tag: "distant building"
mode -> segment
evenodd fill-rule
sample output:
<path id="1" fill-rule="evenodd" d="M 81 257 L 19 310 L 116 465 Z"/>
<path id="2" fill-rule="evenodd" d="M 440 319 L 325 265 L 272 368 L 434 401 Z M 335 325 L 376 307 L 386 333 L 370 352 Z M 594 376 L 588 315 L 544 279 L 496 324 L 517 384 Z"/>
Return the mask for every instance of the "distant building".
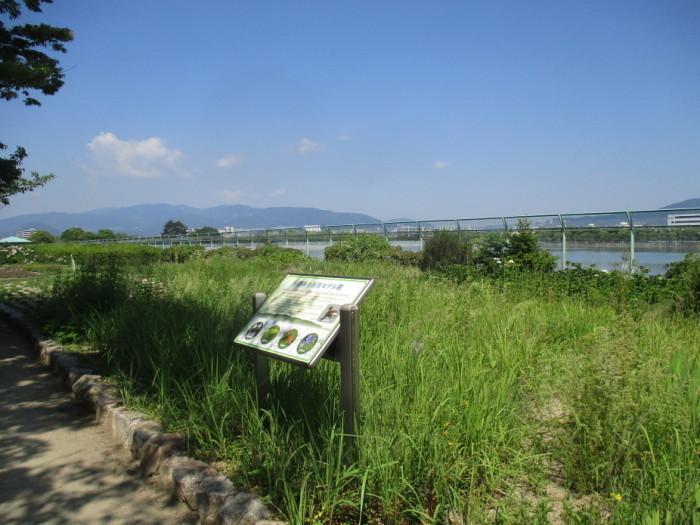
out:
<path id="1" fill-rule="evenodd" d="M 28 229 L 22 230 L 18 232 L 17 232 L 16 236 L 23 239 L 29 239 L 30 236 L 34 233 L 38 231 L 36 228 L 30 228 Z"/>
<path id="2" fill-rule="evenodd" d="M 317 232 L 321 232 L 321 226 L 319 225 L 305 225 L 304 228 L 305 231 L 308 232 L 312 233 Z"/>
<path id="3" fill-rule="evenodd" d="M 700 226 L 700 213 L 688 213 L 686 214 L 675 214 L 667 216 L 667 226 Z"/>
<path id="4" fill-rule="evenodd" d="M 222 234 L 227 233 L 235 233 L 236 230 L 235 227 L 231 226 L 225 226 L 221 228 L 218 228 L 218 232 Z"/>

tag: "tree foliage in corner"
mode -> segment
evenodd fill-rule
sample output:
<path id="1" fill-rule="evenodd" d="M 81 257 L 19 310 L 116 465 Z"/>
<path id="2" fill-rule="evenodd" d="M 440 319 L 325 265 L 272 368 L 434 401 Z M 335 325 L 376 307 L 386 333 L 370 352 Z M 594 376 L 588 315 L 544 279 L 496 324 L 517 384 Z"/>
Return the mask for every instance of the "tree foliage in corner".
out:
<path id="1" fill-rule="evenodd" d="M 42 24 L 25 24 L 6 27 L 5 22 L 0 19 L 0 98 L 9 101 L 22 96 L 24 104 L 30 106 L 37 106 L 41 103 L 31 94 L 34 90 L 46 95 L 53 95 L 62 87 L 64 75 L 58 61 L 41 50 L 47 49 L 61 54 L 66 51 L 64 44 L 72 40 L 73 36 L 70 29 Z M 43 175 L 33 172 L 28 178 L 23 177 L 24 171 L 22 164 L 27 155 L 26 150 L 20 146 L 8 158 L 0 157 L 0 203 L 8 205 L 10 196 L 29 191 L 43 185 L 55 176 L 53 174 Z M 30 12 L 41 12 L 41 3 L 52 3 L 52 0 L 8 0 L 0 0 L 0 16 L 7 16 L 11 21 L 20 16 L 23 4 Z M 8 147 L 0 142 L 0 150 L 4 150 Z"/>

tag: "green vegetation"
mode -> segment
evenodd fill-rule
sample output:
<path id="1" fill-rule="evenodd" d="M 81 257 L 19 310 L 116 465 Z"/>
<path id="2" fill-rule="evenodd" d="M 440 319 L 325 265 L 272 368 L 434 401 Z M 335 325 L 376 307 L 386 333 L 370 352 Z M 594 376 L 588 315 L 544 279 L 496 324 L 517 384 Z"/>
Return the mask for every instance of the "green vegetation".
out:
<path id="1" fill-rule="evenodd" d="M 136 266 L 152 264 L 159 262 L 181 262 L 201 256 L 203 248 L 199 246 L 174 246 L 170 248 L 160 248 L 131 244 L 117 244 L 113 245 L 54 243 L 56 244 L 16 245 L 0 248 L 0 264 L 7 265 L 50 264 L 72 264 L 71 259 L 76 265 L 99 266 Z"/>
<path id="2" fill-rule="evenodd" d="M 180 221 L 170 220 L 165 223 L 162 231 L 162 235 L 185 235 L 187 232 L 187 226 Z"/>
<path id="3" fill-rule="evenodd" d="M 413 252 L 404 252 L 401 248 L 393 246 L 383 237 L 369 234 L 362 234 L 339 241 L 325 249 L 324 254 L 325 260 L 330 261 L 358 262 L 367 261 L 393 261 L 405 266 L 415 266 L 420 264 L 421 259 L 421 255 Z"/>
<path id="4" fill-rule="evenodd" d="M 194 233 L 205 234 L 209 234 L 218 235 L 219 233 L 218 229 L 210 226 L 202 226 L 204 227 L 197 228 Z"/>
<path id="5" fill-rule="evenodd" d="M 61 241 L 66 242 L 74 242 L 92 240 L 112 240 L 127 237 L 127 235 L 122 233 L 116 233 L 108 229 L 101 229 L 96 232 L 88 231 L 78 227 L 72 227 L 74 228 L 69 228 L 63 231 L 60 236 Z"/>
<path id="6" fill-rule="evenodd" d="M 641 227 L 635 228 L 635 241 L 640 242 L 666 242 L 689 241 L 700 241 L 700 228 L 694 227 L 682 227 L 678 226 L 660 227 Z M 567 228 L 567 240 L 572 242 L 593 243 L 615 243 L 628 242 L 630 237 L 630 230 L 626 228 L 608 228 L 602 227 L 588 228 L 582 227 L 580 228 Z M 561 229 L 545 229 L 536 231 L 539 240 L 550 242 L 561 242 Z"/>
<path id="7" fill-rule="evenodd" d="M 55 242 L 55 238 L 50 232 L 43 230 L 38 230 L 30 235 L 29 240 L 33 243 L 39 244 L 44 243 L 50 243 Z"/>
<path id="8" fill-rule="evenodd" d="M 40 92 L 44 95 L 54 95 L 63 85 L 63 71 L 57 59 L 43 51 L 49 51 L 53 54 L 66 52 L 65 44 L 74 39 L 70 29 L 48 25 L 44 23 L 38 24 L 5 25 L 8 20 L 15 20 L 21 16 L 23 8 L 34 13 L 42 13 L 42 3 L 51 3 L 51 0 L 1 0 L 0 5 L 0 49 L 0 98 L 7 101 L 22 97 L 26 106 L 38 106 L 42 104 L 34 96 L 34 92 Z M 25 148 L 19 146 L 7 157 L 0 157 L 0 205 L 8 205 L 10 196 L 31 191 L 42 186 L 54 177 L 54 174 L 42 175 L 33 171 L 29 177 L 24 177 L 24 169 L 22 164 L 27 155 Z M 7 149 L 6 145 L 0 142 L 0 151 Z"/>
<path id="9" fill-rule="evenodd" d="M 698 523 L 700 516 L 700 327 L 694 309 L 678 307 L 697 284 L 699 261 L 693 257 L 673 267 L 666 279 L 576 269 L 559 273 L 521 263 L 495 272 L 476 263 L 497 247 L 496 239 L 474 247 L 466 264 L 454 264 L 452 247 L 444 250 L 452 264 L 441 264 L 442 256 L 433 256 L 439 271 L 425 273 L 396 263 L 378 243 L 372 250 L 378 260 L 319 262 L 274 246 L 254 250 L 225 248 L 181 264 L 156 264 L 132 270 L 114 264 L 66 272 L 57 278 L 38 312 L 47 331 L 89 343 L 121 386 L 129 404 L 162 419 L 169 428 L 186 434 L 193 454 L 219 462 L 239 484 L 259 490 L 292 524 L 381 523 L 543 523 Z M 312 371 L 277 362 L 271 366 L 272 404 L 261 414 L 257 410 L 250 352 L 231 343 L 251 315 L 250 294 L 271 291 L 288 271 L 376 277 L 377 283 L 362 308 L 361 375 L 363 410 L 358 462 L 343 465 L 338 366 L 325 360 Z M 507 258 L 539 253 L 537 245 L 519 236 L 499 239 Z M 359 253 L 335 247 L 336 252 L 359 258 Z"/>

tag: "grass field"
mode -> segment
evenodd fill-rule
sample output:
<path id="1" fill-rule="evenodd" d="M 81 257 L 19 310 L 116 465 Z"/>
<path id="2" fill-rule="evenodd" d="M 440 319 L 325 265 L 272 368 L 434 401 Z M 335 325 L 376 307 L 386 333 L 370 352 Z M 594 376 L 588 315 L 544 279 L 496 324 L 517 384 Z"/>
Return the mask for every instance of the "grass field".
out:
<path id="1" fill-rule="evenodd" d="M 672 315 L 664 304 L 646 304 L 627 309 L 617 301 L 588 300 L 584 297 L 532 292 L 534 286 L 498 286 L 486 280 L 453 281 L 389 263 L 339 263 L 311 261 L 233 260 L 222 257 L 142 268 L 139 273 L 66 272 L 53 287 L 54 301 L 45 303 L 44 320 L 49 330 L 72 330 L 99 351 L 131 404 L 162 419 L 169 428 L 186 433 L 193 453 L 215 462 L 238 483 L 258 491 L 292 524 L 371 523 L 700 523 L 700 325 L 697 318 Z M 270 292 L 288 271 L 376 277 L 377 283 L 361 308 L 361 392 L 363 409 L 358 462 L 343 463 L 338 365 L 324 361 L 313 371 L 275 362 L 272 367 L 272 403 L 267 411 L 258 413 L 249 352 L 231 342 L 251 314 L 250 297 L 254 291 Z"/>

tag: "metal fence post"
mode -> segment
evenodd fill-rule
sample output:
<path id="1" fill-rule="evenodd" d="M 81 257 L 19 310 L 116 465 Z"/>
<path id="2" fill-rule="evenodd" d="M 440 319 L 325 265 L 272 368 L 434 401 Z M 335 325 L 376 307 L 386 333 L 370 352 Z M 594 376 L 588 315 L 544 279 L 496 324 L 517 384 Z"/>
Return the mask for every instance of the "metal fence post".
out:
<path id="1" fill-rule="evenodd" d="M 419 237 L 419 245 L 420 251 L 423 251 L 424 247 L 423 230 L 420 221 L 416 221 Z"/>
<path id="2" fill-rule="evenodd" d="M 259 408 L 264 408 L 270 390 L 269 377 L 269 359 L 261 354 L 260 352 L 255 352 L 255 375 L 257 394 L 257 399 Z M 256 312 L 263 304 L 267 298 L 266 294 L 258 292 L 253 295 L 252 302 L 253 312 Z"/>
<path id="3" fill-rule="evenodd" d="M 388 233 L 387 231 L 386 224 L 384 223 L 382 223 L 383 230 L 384 232 L 385 239 L 388 243 L 389 239 Z"/>
<path id="4" fill-rule="evenodd" d="M 561 258 L 562 266 L 562 270 L 565 270 L 567 265 L 566 237 L 566 231 L 565 224 L 561 215 L 558 215 L 560 222 L 561 226 L 562 238 L 562 254 Z"/>
<path id="5" fill-rule="evenodd" d="M 360 376 L 359 371 L 360 367 L 359 344 L 359 308 L 353 304 L 347 304 L 340 307 L 340 329 L 338 337 L 338 344 L 341 373 L 341 406 L 343 410 L 343 423 L 344 439 L 347 453 L 353 454 L 356 450 L 356 437 L 359 433 L 360 427 Z"/>
<path id="6" fill-rule="evenodd" d="M 635 247 L 635 237 L 633 220 L 629 211 L 626 211 L 629 226 L 630 230 L 630 274 L 634 271 Z"/>

